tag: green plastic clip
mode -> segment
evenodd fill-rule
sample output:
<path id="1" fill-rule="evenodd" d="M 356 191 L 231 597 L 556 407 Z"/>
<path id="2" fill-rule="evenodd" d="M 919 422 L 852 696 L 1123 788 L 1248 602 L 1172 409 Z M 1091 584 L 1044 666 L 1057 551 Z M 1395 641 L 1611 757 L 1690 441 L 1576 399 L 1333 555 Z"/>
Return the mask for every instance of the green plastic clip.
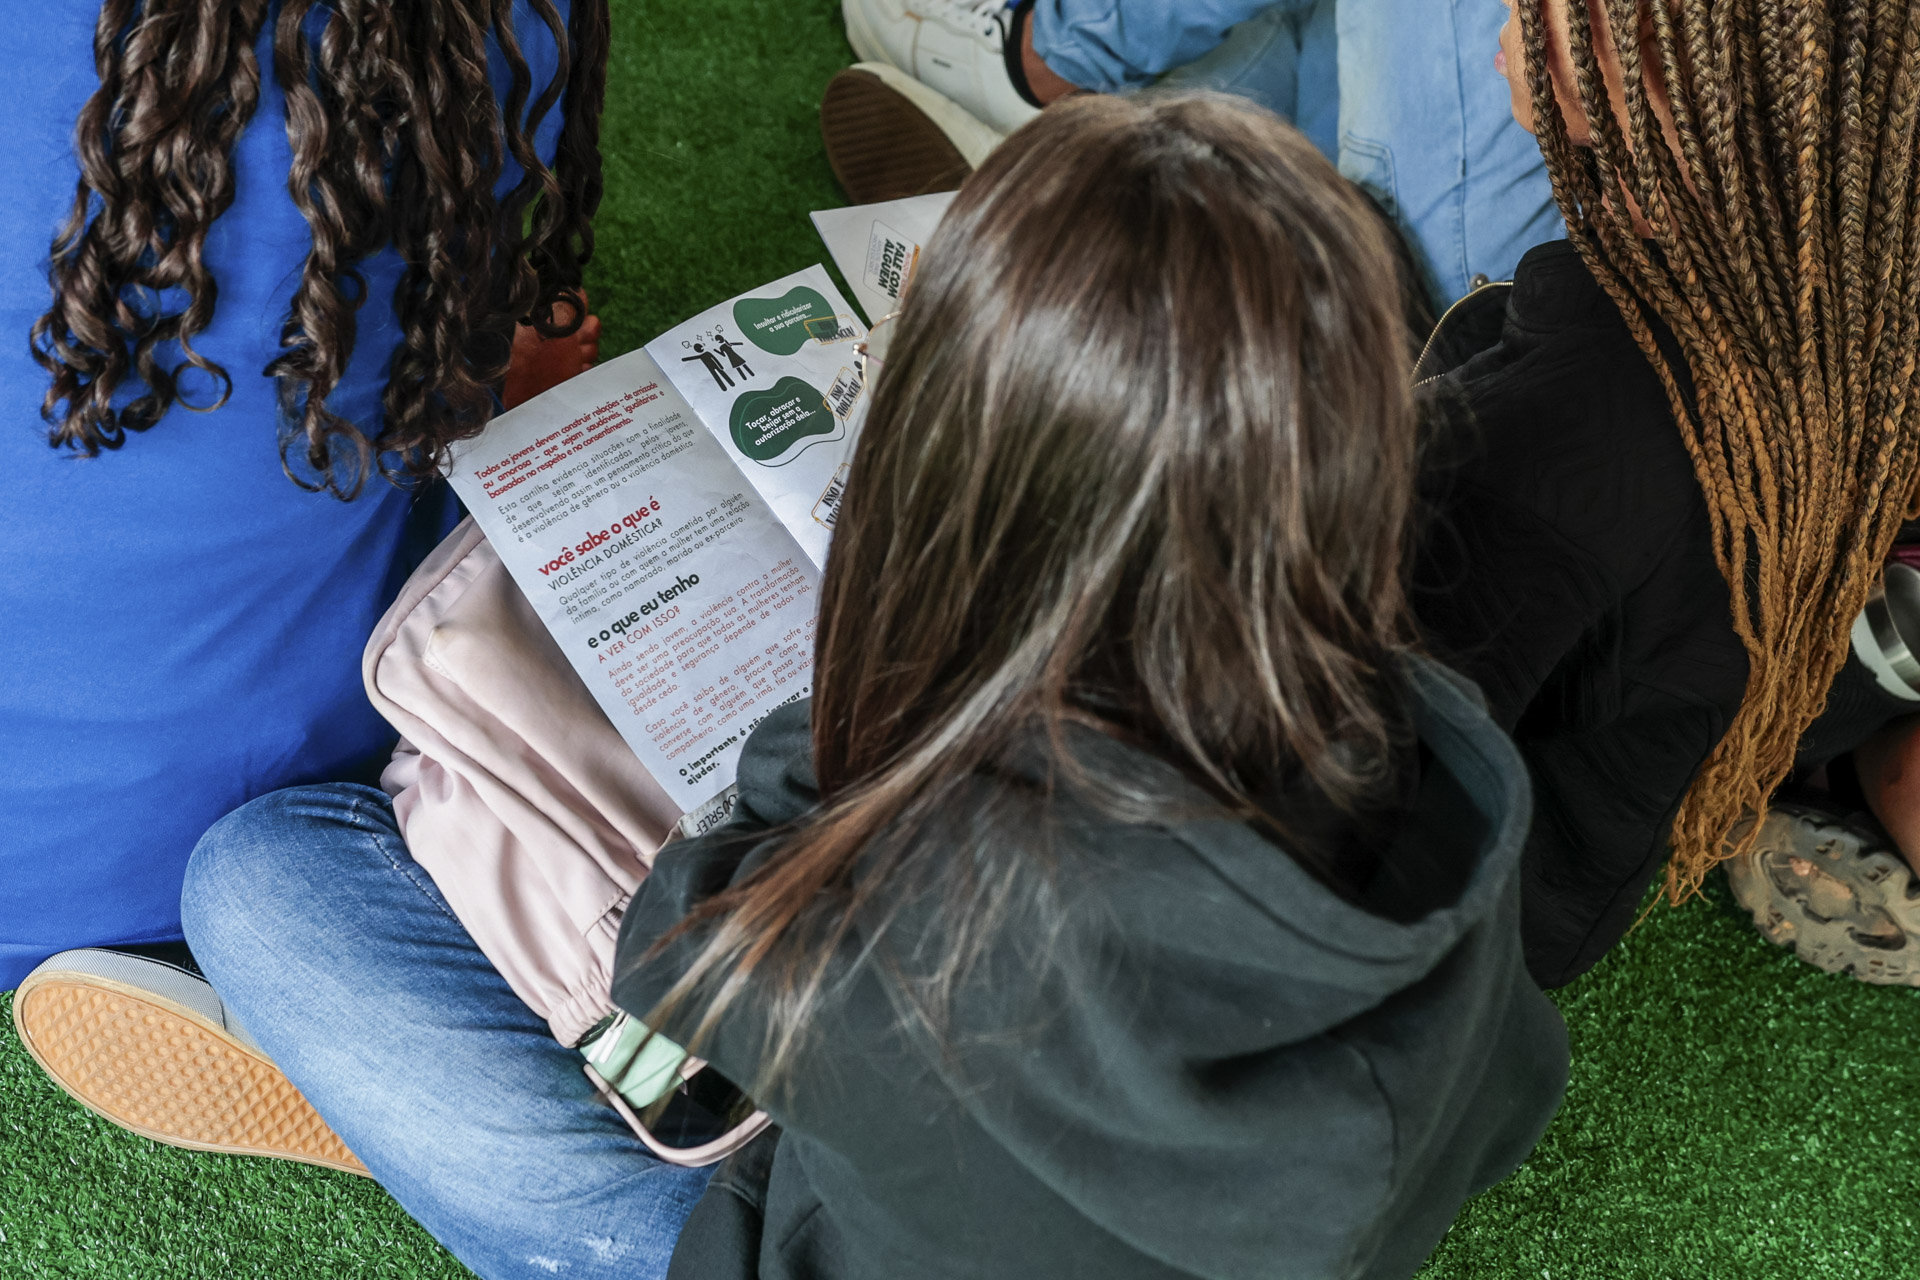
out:
<path id="1" fill-rule="evenodd" d="M 645 1023 L 623 1012 L 613 1016 L 580 1045 L 588 1062 L 636 1111 L 645 1109 L 669 1094 L 681 1083 L 681 1068 L 689 1056 L 686 1050 L 661 1034 L 651 1034 Z"/>

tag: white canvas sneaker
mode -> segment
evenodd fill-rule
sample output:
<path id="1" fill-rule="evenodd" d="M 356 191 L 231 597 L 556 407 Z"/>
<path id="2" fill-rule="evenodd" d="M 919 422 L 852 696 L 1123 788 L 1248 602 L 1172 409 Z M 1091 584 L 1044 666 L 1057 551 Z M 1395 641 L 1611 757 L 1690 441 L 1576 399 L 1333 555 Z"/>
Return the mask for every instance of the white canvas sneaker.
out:
<path id="1" fill-rule="evenodd" d="M 970 114 L 1003 134 L 1020 127 L 1039 112 L 1017 90 L 1005 66 L 1011 14 L 1004 0 L 841 0 L 850 43 L 862 62 L 890 64 L 939 92 Z"/>

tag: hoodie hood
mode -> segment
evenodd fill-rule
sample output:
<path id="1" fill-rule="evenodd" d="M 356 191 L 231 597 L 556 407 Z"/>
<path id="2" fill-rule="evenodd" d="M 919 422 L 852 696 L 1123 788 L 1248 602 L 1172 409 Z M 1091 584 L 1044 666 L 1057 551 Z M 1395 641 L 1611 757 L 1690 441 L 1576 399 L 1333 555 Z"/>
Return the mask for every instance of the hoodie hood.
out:
<path id="1" fill-rule="evenodd" d="M 1046 828 L 1009 835 L 1037 848 L 1057 832 L 1057 912 L 1012 914 L 959 987 L 937 1034 L 915 1019 L 892 974 L 913 969 L 911 941 L 946 924 L 931 909 L 906 908 L 889 927 L 886 962 L 874 963 L 870 937 L 849 939 L 792 1073 L 758 1100 L 784 1129 L 766 1190 L 755 1274 L 769 1278 L 1041 1275 L 1092 1280 L 1177 1277 L 1411 1276 L 1468 1195 L 1504 1175 L 1535 1141 L 1564 1089 L 1567 1045 L 1558 1015 L 1526 978 L 1519 954 L 1517 860 L 1527 821 L 1527 775 L 1465 681 L 1427 659 L 1411 658 L 1405 675 L 1424 762 L 1418 787 L 1378 873 L 1425 868 L 1382 892 L 1431 899 L 1427 910 L 1381 913 L 1342 899 L 1282 851 L 1168 769 L 1168 809 L 1194 820 L 1130 824 L 1091 814 L 1062 796 Z M 753 847 L 752 830 L 804 814 L 811 791 L 804 706 L 776 714 L 749 741 L 741 766 L 740 827 L 664 849 L 623 930 L 616 1000 L 643 1016 L 681 970 L 697 939 L 680 939 L 653 962 L 632 963 L 693 904 L 778 854 L 778 841 Z M 727 1015 L 703 1055 L 736 1081 L 757 1079 L 766 1032 L 750 1000 Z M 982 779 L 982 804 L 1013 781 Z M 1141 753 L 1106 738 L 1083 749 Z"/>
<path id="2" fill-rule="evenodd" d="M 1162 943 L 1202 963 L 1235 959 L 1258 970 L 1241 1012 L 1262 1024 L 1260 1034 L 1318 1035 L 1421 979 L 1455 949 L 1464 935 L 1497 912 L 1516 872 L 1531 816 L 1531 798 L 1523 766 L 1511 742 L 1488 722 L 1478 688 L 1442 665 L 1415 655 L 1403 667 L 1424 762 L 1412 803 L 1381 857 L 1375 881 L 1356 903 L 1337 895 L 1261 834 L 1231 817 L 1173 825 L 1166 832 L 1214 873 L 1220 893 L 1237 894 L 1245 903 L 1238 930 L 1227 936 L 1191 917 L 1211 903 L 1160 897 L 1148 916 Z M 1429 905 L 1408 920 L 1372 908 L 1390 896 L 1398 906 L 1416 898 Z"/>

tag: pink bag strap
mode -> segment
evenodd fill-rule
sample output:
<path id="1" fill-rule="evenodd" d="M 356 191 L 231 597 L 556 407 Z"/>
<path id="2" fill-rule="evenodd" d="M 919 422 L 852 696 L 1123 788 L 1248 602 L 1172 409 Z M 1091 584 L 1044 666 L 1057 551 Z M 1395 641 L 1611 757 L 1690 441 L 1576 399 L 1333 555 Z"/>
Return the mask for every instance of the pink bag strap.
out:
<path id="1" fill-rule="evenodd" d="M 612 1106 L 647 1147 L 664 1162 L 684 1167 L 702 1167 L 716 1163 L 748 1144 L 771 1124 L 771 1119 L 764 1110 L 758 1110 L 714 1140 L 691 1148 L 675 1148 L 660 1142 L 627 1102 L 591 1064 L 582 1067 L 601 1099 Z M 682 1078 L 687 1078 L 706 1067 L 704 1060 L 689 1057 L 682 1066 Z"/>

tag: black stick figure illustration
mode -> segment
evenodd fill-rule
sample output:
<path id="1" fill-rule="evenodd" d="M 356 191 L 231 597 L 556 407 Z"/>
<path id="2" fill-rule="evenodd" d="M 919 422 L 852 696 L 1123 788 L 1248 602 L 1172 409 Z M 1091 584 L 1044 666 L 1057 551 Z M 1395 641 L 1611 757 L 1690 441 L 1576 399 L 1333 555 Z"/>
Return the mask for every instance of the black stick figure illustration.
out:
<path id="1" fill-rule="evenodd" d="M 724 336 L 723 332 L 717 328 L 714 333 L 714 340 L 719 350 L 725 354 L 733 370 L 743 381 L 754 376 L 744 357 L 739 354 L 736 345 Z"/>
<path id="2" fill-rule="evenodd" d="M 735 385 L 727 375 L 716 355 L 704 349 L 701 343 L 696 342 L 691 346 L 696 355 L 682 358 L 683 362 L 701 362 L 713 377 L 718 387 L 723 390 L 730 389 Z"/>

